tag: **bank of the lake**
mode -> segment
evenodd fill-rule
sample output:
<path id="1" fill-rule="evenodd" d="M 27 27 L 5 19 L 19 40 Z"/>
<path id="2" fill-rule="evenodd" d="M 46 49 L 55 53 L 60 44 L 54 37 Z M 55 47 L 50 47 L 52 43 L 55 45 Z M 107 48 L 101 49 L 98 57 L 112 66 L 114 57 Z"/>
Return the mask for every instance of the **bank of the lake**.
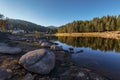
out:
<path id="1" fill-rule="evenodd" d="M 70 51 L 62 49 L 60 48 L 63 48 L 53 42 L 49 39 L 45 39 L 28 36 L 16 35 L 8 34 L 8 36 L 7 36 L 0 41 L 0 62 L 0 80 L 94 80 L 98 79 L 103 80 L 109 80 L 111 79 L 107 76 L 102 75 L 98 73 L 91 69 L 87 68 L 80 67 L 74 63 L 70 56 L 71 55 Z M 49 56 L 53 56 L 54 61 L 52 62 L 55 62 L 53 67 L 50 72 L 45 74 L 35 72 L 33 71 L 37 69 L 34 67 L 33 67 L 29 69 L 29 67 L 34 66 L 40 62 L 40 63 L 44 63 L 44 61 L 46 62 L 46 59 L 49 59 L 49 57 Z M 41 56 L 41 52 L 44 52 L 44 50 L 48 52 L 46 53 L 47 52 L 44 53 L 45 55 L 41 57 L 43 58 L 38 59 L 36 55 L 36 51 L 40 50 L 39 52 L 39 56 Z M 25 67 L 23 64 L 25 58 L 25 61 L 26 59 L 28 60 L 30 59 L 30 61 L 27 61 L 28 63 L 29 64 Z M 51 61 L 49 61 L 47 60 L 48 61 L 47 64 L 45 63 L 46 66 L 50 65 L 48 68 L 52 67 L 51 66 Z M 16 51 L 16 48 L 19 48 L 23 51 L 21 51 L 18 53 L 14 52 Z M 35 63 L 29 65 L 33 60 Z M 26 54 L 31 53 L 29 54 L 33 55 L 32 57 Z M 36 67 L 40 67 L 41 66 L 40 64 Z M 14 54 L 12 53 L 11 55 L 11 51 L 15 53 Z M 35 59 L 34 57 L 35 55 L 36 57 Z M 25 62 L 25 66 L 26 65 L 26 61 Z M 5 41 L 6 39 L 7 39 L 7 41 Z M 37 58 L 37 61 L 35 60 Z M 38 68 L 37 71 L 39 71 Z M 26 57 L 21 57 L 24 56 Z M 48 57 L 48 58 L 44 58 L 47 57 Z M 43 59 L 43 62 L 40 61 L 42 61 Z M 6 52 L 7 50 L 8 52 Z M 32 54 L 31 52 L 32 50 Z M 35 53 L 33 53 L 34 51 Z M 53 54 L 54 52 L 54 56 Z M 47 53 L 48 55 L 46 55 Z M 29 58 L 27 58 L 28 56 Z M 41 67 L 43 68 L 45 67 Z M 44 69 L 40 69 L 42 70 Z M 44 73 L 44 71 L 42 72 Z M 9 48 L 9 51 L 8 50 Z"/>
<path id="2" fill-rule="evenodd" d="M 120 32 L 118 31 L 111 31 L 107 32 L 95 32 L 81 33 L 56 33 L 55 36 L 70 36 L 75 37 L 73 36 L 78 37 L 97 37 L 106 38 L 110 38 L 119 39 L 120 37 Z"/>

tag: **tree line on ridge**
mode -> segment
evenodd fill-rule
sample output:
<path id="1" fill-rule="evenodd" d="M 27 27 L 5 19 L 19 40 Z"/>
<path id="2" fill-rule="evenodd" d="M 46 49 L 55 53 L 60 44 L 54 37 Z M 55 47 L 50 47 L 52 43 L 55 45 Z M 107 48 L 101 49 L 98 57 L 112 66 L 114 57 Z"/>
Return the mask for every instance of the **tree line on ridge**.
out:
<path id="1" fill-rule="evenodd" d="M 84 21 L 80 20 L 78 21 L 74 21 L 71 23 L 69 23 L 65 25 L 60 26 L 58 29 L 58 33 L 72 33 L 87 32 L 97 32 L 112 31 L 119 31 L 120 29 L 120 14 L 118 17 L 114 16 L 104 16 L 101 18 L 99 18 L 97 17 L 92 20 L 87 21 L 89 20 Z"/>

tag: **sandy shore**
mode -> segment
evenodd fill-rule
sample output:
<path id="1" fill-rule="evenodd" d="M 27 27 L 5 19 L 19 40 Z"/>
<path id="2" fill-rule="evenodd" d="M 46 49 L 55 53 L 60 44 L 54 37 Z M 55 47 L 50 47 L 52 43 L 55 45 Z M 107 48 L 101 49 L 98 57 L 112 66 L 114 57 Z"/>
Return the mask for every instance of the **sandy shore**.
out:
<path id="1" fill-rule="evenodd" d="M 96 37 L 109 38 L 120 39 L 120 32 L 118 31 L 113 31 L 111 32 L 98 32 L 84 33 L 57 33 L 54 35 L 59 36 L 67 36 L 80 37 Z"/>

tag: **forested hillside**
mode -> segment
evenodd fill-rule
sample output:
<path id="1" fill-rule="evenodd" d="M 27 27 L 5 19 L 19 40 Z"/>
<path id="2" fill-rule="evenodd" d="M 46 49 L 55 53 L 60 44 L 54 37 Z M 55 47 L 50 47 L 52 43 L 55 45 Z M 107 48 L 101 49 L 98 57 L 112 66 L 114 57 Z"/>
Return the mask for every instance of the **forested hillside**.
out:
<path id="1" fill-rule="evenodd" d="M 24 31 L 29 32 L 30 30 L 30 32 L 34 31 L 45 32 L 47 31 L 47 28 L 43 26 L 39 25 L 29 22 L 21 20 L 12 19 L 8 19 L 8 23 L 6 27 L 7 30 L 15 30 L 13 29 L 20 30 L 26 30 Z"/>
<path id="2" fill-rule="evenodd" d="M 57 28 L 53 27 L 47 27 L 39 25 L 29 22 L 21 20 L 12 19 L 8 19 L 8 23 L 6 27 L 7 30 L 15 30 L 13 29 L 20 30 L 25 30 L 27 32 L 32 32 L 37 31 L 39 32 L 52 33 L 50 34 L 55 33 L 57 32 Z"/>
<path id="3" fill-rule="evenodd" d="M 40 32 L 48 33 L 49 35 L 49 33 L 52 34 L 57 32 L 57 28 L 53 26 L 46 27 L 44 26 L 38 25 L 34 23 L 22 20 L 14 19 L 10 19 L 6 18 L 3 14 L 0 14 L 0 31 L 5 32 L 9 32 L 11 30 L 23 30 L 28 33 L 31 32 L 37 31 Z"/>
<path id="4" fill-rule="evenodd" d="M 48 26 L 47 29 L 47 33 L 51 34 L 52 33 L 56 33 L 58 29 L 58 27 L 54 26 Z"/>
<path id="5" fill-rule="evenodd" d="M 80 20 L 81 21 L 75 21 L 71 23 L 69 23 L 65 25 L 59 27 L 58 29 L 58 33 L 72 33 L 87 32 L 100 32 L 109 31 L 113 31 L 120 30 L 120 16 L 116 17 L 117 16 L 102 16 L 104 17 L 100 18 L 97 17 L 92 20 L 88 21 L 89 20 L 84 21 Z"/>

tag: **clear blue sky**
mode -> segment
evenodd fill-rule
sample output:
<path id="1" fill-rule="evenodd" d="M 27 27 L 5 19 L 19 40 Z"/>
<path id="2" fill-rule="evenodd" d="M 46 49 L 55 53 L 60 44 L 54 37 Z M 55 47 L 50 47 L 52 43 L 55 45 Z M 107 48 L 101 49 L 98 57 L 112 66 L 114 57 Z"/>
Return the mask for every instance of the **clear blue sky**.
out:
<path id="1" fill-rule="evenodd" d="M 10 18 L 26 20 L 40 25 L 47 26 L 53 25 L 55 26 L 59 26 L 75 20 L 90 20 L 95 17 L 99 17 L 109 15 L 114 15 L 118 16 L 120 13 L 120 0 L 0 0 L 0 13 L 1 13 Z"/>

